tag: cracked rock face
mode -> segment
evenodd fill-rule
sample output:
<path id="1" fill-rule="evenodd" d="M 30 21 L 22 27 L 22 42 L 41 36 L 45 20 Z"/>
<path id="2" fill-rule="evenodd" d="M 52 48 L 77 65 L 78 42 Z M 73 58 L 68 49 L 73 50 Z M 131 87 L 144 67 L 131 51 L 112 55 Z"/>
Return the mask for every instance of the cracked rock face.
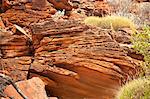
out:
<path id="1" fill-rule="evenodd" d="M 44 23 L 40 23 L 33 25 L 32 29 L 34 30 L 33 37 L 33 44 L 35 51 L 35 57 L 34 61 L 31 65 L 30 72 L 30 78 L 35 76 L 42 77 L 43 81 L 47 83 L 46 88 L 47 92 L 55 96 L 61 97 L 63 99 L 72 99 L 95 98 L 99 98 L 103 99 L 108 98 L 110 99 L 114 97 L 120 85 L 131 79 L 135 78 L 139 71 L 139 68 L 137 64 L 137 60 L 133 59 L 127 55 L 123 48 L 119 46 L 118 42 L 113 39 L 108 30 L 104 30 L 94 27 L 89 27 L 83 24 L 81 24 L 76 21 L 61 21 L 55 22 L 49 19 L 49 22 Z"/>

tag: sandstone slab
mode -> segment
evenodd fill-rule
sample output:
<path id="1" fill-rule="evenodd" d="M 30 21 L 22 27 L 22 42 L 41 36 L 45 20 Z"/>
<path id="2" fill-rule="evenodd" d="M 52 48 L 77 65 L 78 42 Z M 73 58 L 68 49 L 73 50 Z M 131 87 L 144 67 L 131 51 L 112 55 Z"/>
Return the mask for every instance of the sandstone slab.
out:
<path id="1" fill-rule="evenodd" d="M 25 96 L 27 96 L 28 99 L 48 99 L 48 98 L 47 96 L 44 87 L 45 89 L 45 86 L 43 82 L 40 78 L 36 77 L 33 78 L 25 81 L 21 81 L 16 83 L 19 88 L 22 92 L 23 94 L 24 92 Z M 13 87 L 14 86 L 10 85 L 9 86 L 8 85 L 4 91 L 4 93 L 8 95 L 10 97 L 12 97 L 16 99 L 23 99 Z"/>

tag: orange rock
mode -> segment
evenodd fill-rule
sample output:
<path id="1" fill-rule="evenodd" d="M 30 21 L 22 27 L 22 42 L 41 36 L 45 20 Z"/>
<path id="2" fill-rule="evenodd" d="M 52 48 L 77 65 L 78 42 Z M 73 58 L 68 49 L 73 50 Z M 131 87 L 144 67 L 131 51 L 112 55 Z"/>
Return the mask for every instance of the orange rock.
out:
<path id="1" fill-rule="evenodd" d="M 71 13 L 69 17 L 69 19 L 83 19 L 85 16 L 81 14 L 75 13 Z"/>
<path id="2" fill-rule="evenodd" d="M 77 21 L 64 21 L 60 20 L 56 21 L 49 20 L 49 22 L 45 22 L 34 25 L 33 32 L 34 30 L 33 37 L 33 44 L 35 51 L 34 62 L 31 64 L 29 77 L 33 77 L 35 74 L 40 75 L 37 77 L 46 76 L 42 80 L 47 84 L 46 87 L 47 94 L 54 95 L 52 96 L 57 96 L 62 99 L 85 99 L 83 98 L 92 99 L 113 99 L 120 86 L 130 79 L 135 78 L 138 74 L 140 69 L 138 66 L 138 62 L 127 54 L 123 47 L 119 45 L 119 38 L 126 39 L 128 35 L 118 32 L 114 33 L 109 30 L 103 30 L 97 27 L 93 27 L 82 24 Z M 78 17 L 75 14 L 74 17 Z M 123 43 L 125 42 L 120 42 Z"/>
<path id="3" fill-rule="evenodd" d="M 99 16 L 103 16 L 109 14 L 111 11 L 111 9 L 109 5 L 107 5 L 109 4 L 103 1 L 97 1 L 95 2 L 94 3 L 95 8 L 94 15 Z"/>
<path id="4" fill-rule="evenodd" d="M 23 57 L 9 58 L 3 59 L 2 57 L 0 60 L 0 66 L 6 71 L 0 71 L 2 73 L 6 74 L 11 77 L 14 81 L 18 81 L 25 80 L 27 79 L 28 71 L 29 67 L 31 63 L 31 57 L 26 56 L 28 57 Z"/>
<path id="5" fill-rule="evenodd" d="M 1 18 L 0 19 L 0 28 L 5 28 L 5 26 Z"/>
<path id="6" fill-rule="evenodd" d="M 52 8 L 50 10 L 50 14 L 54 14 L 58 11 L 56 9 Z"/>
<path id="7" fill-rule="evenodd" d="M 19 87 L 23 94 L 25 94 L 28 98 L 29 99 L 48 99 L 48 98 L 47 96 L 44 88 L 45 86 L 43 82 L 40 78 L 36 77 L 33 78 L 28 80 L 22 81 L 16 83 L 18 87 Z M 9 87 L 8 85 L 4 91 L 4 93 L 11 97 L 14 97 L 14 99 L 23 99 L 17 92 L 12 85 L 9 85 Z"/>
<path id="8" fill-rule="evenodd" d="M 53 0 L 48 0 L 49 2 L 53 4 L 55 8 L 63 10 L 61 9 L 64 9 L 68 11 L 72 10 L 73 7 L 68 3 L 68 0 L 59 0 L 61 1 Z"/>
<path id="9" fill-rule="evenodd" d="M 0 6 L 0 10 L 5 11 L 9 8 L 11 7 L 8 0 L 1 0 L 2 5 L 1 3 Z"/>
<path id="10" fill-rule="evenodd" d="M 47 1 L 45 0 L 32 0 L 32 8 L 35 9 L 40 9 L 40 10 L 46 7 L 46 5 Z"/>

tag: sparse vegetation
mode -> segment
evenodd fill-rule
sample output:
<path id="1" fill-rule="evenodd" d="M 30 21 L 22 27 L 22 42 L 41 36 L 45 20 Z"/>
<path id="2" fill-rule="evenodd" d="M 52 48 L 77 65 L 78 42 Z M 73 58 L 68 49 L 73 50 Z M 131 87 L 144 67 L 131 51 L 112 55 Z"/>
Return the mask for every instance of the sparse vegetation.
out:
<path id="1" fill-rule="evenodd" d="M 117 30 L 121 28 L 131 28 L 135 33 L 136 30 L 133 22 L 129 19 L 125 17 L 117 16 L 108 16 L 100 18 L 101 17 L 97 17 L 91 16 L 93 17 L 87 17 L 84 21 L 84 23 L 89 25 L 93 25 L 106 29 L 114 28 L 112 29 Z"/>
<path id="2" fill-rule="evenodd" d="M 125 84 L 120 90 L 117 96 L 117 99 L 149 99 L 150 97 L 150 79 L 146 78 L 138 78 L 140 79 L 136 79 L 130 82 Z"/>
<path id="3" fill-rule="evenodd" d="M 132 39 L 133 47 L 136 51 L 144 56 L 145 63 L 144 63 L 142 67 L 145 67 L 143 68 L 147 74 L 148 73 L 150 72 L 149 68 L 150 70 L 150 27 L 148 26 L 147 26 L 142 30 L 145 30 L 141 33 L 135 33 L 132 35 Z"/>
<path id="4" fill-rule="evenodd" d="M 146 61 L 142 64 L 142 67 L 144 70 L 145 77 L 136 79 L 131 81 L 131 82 L 125 84 L 120 90 L 117 95 L 117 99 L 149 99 L 150 97 L 150 75 L 149 77 L 150 71 L 150 27 L 148 26 L 146 26 L 143 30 L 143 32 L 139 33 L 133 33 L 132 36 L 132 41 L 133 47 L 136 51 L 144 56 L 144 60 Z"/>

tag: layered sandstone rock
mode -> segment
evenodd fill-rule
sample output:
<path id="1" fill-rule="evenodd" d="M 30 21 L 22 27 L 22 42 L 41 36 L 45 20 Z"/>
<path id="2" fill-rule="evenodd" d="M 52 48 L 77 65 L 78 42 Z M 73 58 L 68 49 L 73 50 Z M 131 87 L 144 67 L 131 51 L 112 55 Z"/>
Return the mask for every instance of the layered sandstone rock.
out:
<path id="1" fill-rule="evenodd" d="M 117 91 L 121 84 L 123 84 L 127 81 L 136 77 L 139 72 L 138 61 L 128 56 L 127 52 L 120 45 L 113 37 L 110 30 L 103 30 L 99 28 L 95 27 L 91 27 L 81 24 L 77 21 L 62 21 L 54 22 L 53 20 L 49 20 L 48 22 L 35 24 L 32 28 L 34 32 L 33 35 L 33 46 L 35 50 L 35 59 L 31 65 L 30 72 L 30 77 L 37 76 L 41 77 L 47 84 L 46 88 L 47 92 L 54 96 L 60 97 L 64 99 L 80 99 L 87 98 L 98 99 L 96 98 L 104 99 L 108 98 L 113 99 Z"/>
<path id="2" fill-rule="evenodd" d="M 134 78 L 138 75 L 140 70 L 139 65 L 139 61 L 137 57 L 125 47 L 120 44 L 130 44 L 130 35 L 125 32 L 120 31 L 118 32 L 114 32 L 110 30 L 103 30 L 97 27 L 86 26 L 77 20 L 62 20 L 54 21 L 50 19 L 51 15 L 51 11 L 43 11 L 28 9 L 20 10 L 16 10 L 14 7 L 13 9 L 7 10 L 5 14 L 1 14 L 2 19 L 6 25 L 6 27 L 11 24 L 16 24 L 22 26 L 33 30 L 28 33 L 32 36 L 32 41 L 27 37 L 21 33 L 21 34 L 16 31 L 14 34 L 9 32 L 1 33 L 0 38 L 0 62 L 1 68 L 0 73 L 4 73 L 8 75 L 15 81 L 26 80 L 24 79 L 35 77 L 39 77 L 43 80 L 48 96 L 56 96 L 63 99 L 81 99 L 85 98 L 92 99 L 113 99 L 119 87 L 127 81 Z M 101 9 L 99 4 L 106 4 L 99 1 L 90 7 L 85 5 L 82 9 L 86 11 L 97 9 Z M 31 86 L 31 88 L 39 82 L 33 81 Z M 104 13 L 98 12 L 99 16 L 100 16 Z M 28 84 L 28 81 L 25 81 L 25 84 Z M 16 97 L 20 97 L 17 94 Z M 92 0 L 89 2 L 93 2 Z M 42 90 L 44 89 L 42 86 Z M 142 58 L 139 59 L 142 60 Z"/>
<path id="3" fill-rule="evenodd" d="M 7 36 L 1 39 L 0 42 L 1 50 L 3 54 L 3 57 L 6 58 L 13 57 L 22 56 L 26 56 L 30 54 L 29 41 L 27 37 L 23 35 L 22 36 L 20 35 L 10 35 L 12 36 Z"/>
<path id="4" fill-rule="evenodd" d="M 34 77 L 38 76 L 43 80 L 46 86 L 46 90 L 48 95 L 53 96 L 57 96 L 64 99 L 72 99 L 95 98 L 114 98 L 115 95 L 119 87 L 127 81 L 136 77 L 139 73 L 138 60 L 134 59 L 129 56 L 128 51 L 121 47 L 119 43 L 130 43 L 128 39 L 129 35 L 124 36 L 126 33 L 118 32 L 113 32 L 110 30 L 103 30 L 97 27 L 93 27 L 82 24 L 78 21 L 68 20 L 70 21 L 64 20 L 54 21 L 51 19 L 42 20 L 47 17 L 43 16 L 35 18 L 32 15 L 21 10 L 16 10 L 16 16 L 12 17 L 14 14 L 8 10 L 6 13 L 6 15 L 2 14 L 2 19 L 5 20 L 5 19 L 12 23 L 18 23 L 19 25 L 32 28 L 33 33 L 31 42 L 25 35 L 16 33 L 15 34 L 7 33 L 2 33 L 1 38 L 2 38 L 0 43 L 1 47 L 2 57 L 0 60 L 1 66 L 1 70 L 11 77 L 12 77 L 14 81 L 18 81 L 27 79 L 27 77 Z M 24 16 L 20 16 L 21 12 L 28 14 L 27 18 Z M 27 19 L 31 15 L 32 18 Z M 121 39 L 125 39 L 122 42 Z"/>
<path id="5" fill-rule="evenodd" d="M 2 73 L 6 74 L 11 77 L 14 81 L 19 81 L 28 79 L 27 78 L 28 72 L 31 62 L 31 57 L 29 56 L 21 56 L 23 57 L 18 57 L 3 59 L 1 57 L 0 62 L 1 67 L 0 68 Z M 8 71 L 6 72 L 3 71 Z"/>
<path id="6" fill-rule="evenodd" d="M 17 35 L 13 34 L 10 32 L 2 32 L 1 30 L 0 35 L 0 55 L 1 53 L 0 58 L 0 72 L 6 74 L 11 77 L 14 81 L 19 81 L 27 79 L 28 71 L 31 63 L 31 59 L 32 51 L 31 51 L 29 38 L 23 35 Z"/>
<path id="7" fill-rule="evenodd" d="M 53 11 L 51 12 L 50 10 L 49 12 L 50 8 L 48 11 L 38 11 L 29 9 L 23 10 L 10 9 L 8 10 L 4 13 L 0 14 L 0 17 L 2 17 L 2 20 L 6 23 L 8 22 L 19 25 L 20 26 L 24 26 L 29 27 L 31 23 L 32 24 L 34 21 L 35 23 L 38 22 L 40 20 L 47 19 L 45 18 L 49 18 L 51 17 L 51 13 L 53 13 Z"/>

